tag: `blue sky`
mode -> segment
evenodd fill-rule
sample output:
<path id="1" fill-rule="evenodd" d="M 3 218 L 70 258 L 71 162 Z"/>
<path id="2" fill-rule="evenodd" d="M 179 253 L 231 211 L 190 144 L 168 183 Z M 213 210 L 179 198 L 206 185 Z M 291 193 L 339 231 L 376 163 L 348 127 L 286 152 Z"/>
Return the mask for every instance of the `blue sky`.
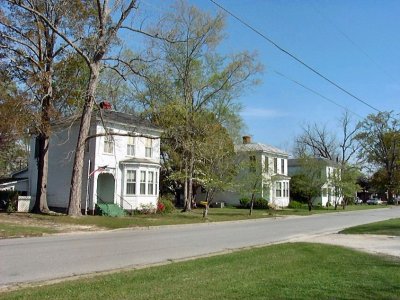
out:
<path id="1" fill-rule="evenodd" d="M 278 44 L 358 97 L 382 111 L 389 110 L 400 112 L 400 40 L 399 36 L 400 22 L 400 1 L 394 0 L 347 0 L 326 1 L 318 0 L 291 1 L 265 0 L 217 0 L 217 2 L 273 40 Z M 261 63 L 265 66 L 265 71 L 260 77 L 262 83 L 248 91 L 239 101 L 245 106 L 242 115 L 247 126 L 246 133 L 252 135 L 254 141 L 270 144 L 290 152 L 295 138 L 301 131 L 301 126 L 310 123 L 325 125 L 333 131 L 338 130 L 338 120 L 343 113 L 343 109 L 276 74 L 276 70 L 318 92 L 363 117 L 375 111 L 352 98 L 331 85 L 274 47 L 258 35 L 231 17 L 227 15 L 226 37 L 220 48 L 222 52 L 231 53 L 245 50 L 257 52 Z M 188 0 L 188 2 L 206 11 L 214 13 L 219 9 L 209 0 Z M 159 1 L 147 0 L 143 3 L 149 10 L 155 2 L 159 8 Z M 161 1 L 162 5 L 168 5 L 171 1 Z M 353 115 L 355 121 L 360 120 L 359 116 Z"/>

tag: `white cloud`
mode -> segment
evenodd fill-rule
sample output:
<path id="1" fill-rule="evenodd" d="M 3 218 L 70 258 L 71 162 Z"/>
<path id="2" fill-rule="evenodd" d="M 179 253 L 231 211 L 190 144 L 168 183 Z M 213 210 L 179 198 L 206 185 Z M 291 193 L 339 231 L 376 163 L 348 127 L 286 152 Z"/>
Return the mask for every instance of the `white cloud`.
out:
<path id="1" fill-rule="evenodd" d="M 272 109 L 254 108 L 245 108 L 241 113 L 242 116 L 245 117 L 267 118 L 273 118 L 285 116 L 288 114 L 286 113 Z"/>

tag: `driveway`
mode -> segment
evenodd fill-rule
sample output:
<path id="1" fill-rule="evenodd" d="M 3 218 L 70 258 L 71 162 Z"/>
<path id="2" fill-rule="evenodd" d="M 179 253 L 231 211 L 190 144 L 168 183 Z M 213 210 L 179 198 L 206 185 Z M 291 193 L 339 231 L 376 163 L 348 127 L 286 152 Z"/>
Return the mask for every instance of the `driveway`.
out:
<path id="1" fill-rule="evenodd" d="M 129 229 L 101 232 L 92 232 L 73 234 L 52 235 L 47 237 L 0 240 L 0 288 L 23 283 L 37 282 L 117 269 L 135 268 L 149 265 L 166 263 L 170 261 L 181 260 L 227 252 L 237 249 L 297 240 L 335 233 L 347 227 L 393 218 L 400 216 L 400 207 L 385 208 L 361 211 L 335 213 L 302 217 L 292 217 L 261 219 L 246 221 L 199 224 L 159 227 L 147 229 Z"/>

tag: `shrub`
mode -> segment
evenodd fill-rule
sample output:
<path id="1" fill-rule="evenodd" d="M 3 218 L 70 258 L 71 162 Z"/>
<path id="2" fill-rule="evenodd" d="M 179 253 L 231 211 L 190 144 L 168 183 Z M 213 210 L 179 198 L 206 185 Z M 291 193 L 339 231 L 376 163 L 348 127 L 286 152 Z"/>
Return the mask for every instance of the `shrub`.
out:
<path id="1" fill-rule="evenodd" d="M 157 212 L 160 213 L 172 213 L 175 209 L 175 207 L 171 199 L 172 198 L 167 196 L 163 196 L 159 198 L 157 208 Z"/>
<path id="2" fill-rule="evenodd" d="M 290 201 L 290 204 L 289 202 L 288 208 L 294 209 L 298 209 L 302 208 L 302 204 L 303 203 L 294 200 Z"/>
<path id="3" fill-rule="evenodd" d="M 267 200 L 263 198 L 258 198 L 256 199 L 255 199 L 254 203 L 253 208 L 258 209 L 267 209 L 269 208 L 268 204 L 268 200 Z"/>
<path id="4" fill-rule="evenodd" d="M 148 204 L 142 204 L 141 203 L 140 208 L 137 212 L 140 214 L 144 214 L 146 215 L 148 214 L 152 214 L 156 212 L 157 208 L 155 207 L 150 203 Z"/>
<path id="5" fill-rule="evenodd" d="M 250 206 L 250 199 L 246 197 L 243 197 L 245 198 L 242 198 L 239 200 L 240 204 L 240 206 L 238 207 L 243 208 L 249 208 Z"/>
<path id="6" fill-rule="evenodd" d="M 18 199 L 18 192 L 16 191 L 0 191 L 0 209 L 5 209 L 7 213 L 11 213 L 17 211 Z"/>

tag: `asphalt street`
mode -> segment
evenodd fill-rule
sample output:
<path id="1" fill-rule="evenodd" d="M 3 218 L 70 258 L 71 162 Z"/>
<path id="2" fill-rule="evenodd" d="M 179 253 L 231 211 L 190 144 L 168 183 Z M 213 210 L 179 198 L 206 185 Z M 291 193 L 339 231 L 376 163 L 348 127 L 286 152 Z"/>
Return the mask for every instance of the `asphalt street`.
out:
<path id="1" fill-rule="evenodd" d="M 35 282 L 124 268 L 131 268 L 148 265 L 224 252 L 230 250 L 296 240 L 311 236 L 336 232 L 347 227 L 388 219 L 400 216 L 400 206 L 380 209 L 315 215 L 303 217 L 286 217 L 261 219 L 245 221 L 169 226 L 141 229 L 128 229 L 109 231 L 54 235 L 36 238 L 25 238 L 0 240 L 0 287 L 10 286 L 15 284 Z"/>

